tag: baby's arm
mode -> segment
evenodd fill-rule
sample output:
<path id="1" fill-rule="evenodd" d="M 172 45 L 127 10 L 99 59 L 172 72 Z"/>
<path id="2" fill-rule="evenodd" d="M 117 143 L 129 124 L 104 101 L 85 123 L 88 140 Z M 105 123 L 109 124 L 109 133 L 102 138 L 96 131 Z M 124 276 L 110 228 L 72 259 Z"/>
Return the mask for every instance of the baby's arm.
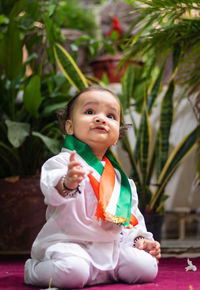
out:
<path id="1" fill-rule="evenodd" d="M 143 250 L 147 252 L 156 258 L 157 260 L 161 258 L 161 257 L 160 243 L 159 242 L 146 239 L 141 238 L 137 239 L 136 237 L 135 246 L 135 247 L 141 250 Z"/>
<path id="2" fill-rule="evenodd" d="M 58 185 L 57 183 L 56 188 L 61 195 L 64 196 L 65 196 L 73 190 L 77 188 L 79 184 L 85 177 L 85 172 L 83 168 L 79 162 L 75 160 L 76 151 L 73 151 L 71 154 L 69 162 L 67 174 L 59 180 Z M 64 191 L 63 189 L 64 186 Z"/>

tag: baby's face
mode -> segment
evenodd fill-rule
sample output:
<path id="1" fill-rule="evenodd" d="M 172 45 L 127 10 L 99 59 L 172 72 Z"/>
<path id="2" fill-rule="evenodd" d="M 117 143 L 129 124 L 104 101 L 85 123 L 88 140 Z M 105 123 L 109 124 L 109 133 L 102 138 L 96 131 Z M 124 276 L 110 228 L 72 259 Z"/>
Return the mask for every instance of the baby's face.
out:
<path id="1" fill-rule="evenodd" d="M 66 129 L 67 133 L 73 135 L 80 140 L 88 144 L 91 149 L 98 145 L 107 150 L 109 146 L 116 144 L 119 137 L 120 119 L 120 104 L 117 98 L 108 92 L 104 91 L 97 91 L 93 90 L 91 91 L 85 92 L 79 96 L 74 105 L 72 116 L 71 120 L 66 120 Z"/>

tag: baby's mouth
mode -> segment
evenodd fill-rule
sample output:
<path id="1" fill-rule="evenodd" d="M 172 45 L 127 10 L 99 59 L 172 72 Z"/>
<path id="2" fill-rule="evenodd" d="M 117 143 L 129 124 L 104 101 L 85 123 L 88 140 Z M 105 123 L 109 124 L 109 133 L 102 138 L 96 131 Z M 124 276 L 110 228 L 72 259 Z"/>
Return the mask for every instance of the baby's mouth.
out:
<path id="1" fill-rule="evenodd" d="M 106 132 L 107 132 L 107 129 L 103 126 L 98 126 L 94 127 L 94 129 L 99 131 Z"/>

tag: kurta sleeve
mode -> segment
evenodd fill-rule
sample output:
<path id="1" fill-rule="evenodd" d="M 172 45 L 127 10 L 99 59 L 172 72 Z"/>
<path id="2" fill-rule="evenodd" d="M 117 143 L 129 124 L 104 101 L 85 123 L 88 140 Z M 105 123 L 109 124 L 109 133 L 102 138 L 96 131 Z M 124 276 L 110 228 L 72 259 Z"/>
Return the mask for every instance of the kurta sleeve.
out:
<path id="1" fill-rule="evenodd" d="M 130 184 L 132 193 L 132 204 L 131 213 L 137 218 L 138 222 L 138 224 L 131 229 L 125 228 L 123 228 L 122 233 L 122 243 L 132 245 L 135 238 L 139 236 L 142 236 L 147 239 L 152 240 L 153 240 L 153 234 L 147 231 L 145 223 L 144 218 L 138 207 L 138 197 L 136 187 L 134 182 L 132 181 L 134 180 L 129 179 Z"/>
<path id="2" fill-rule="evenodd" d="M 53 157 L 46 161 L 42 167 L 40 183 L 41 189 L 45 197 L 45 200 L 44 200 L 47 205 L 55 206 L 59 206 L 67 202 L 68 199 L 65 198 L 61 196 L 55 187 L 60 179 L 63 175 L 67 174 L 70 154 L 66 152 L 65 153 L 61 153 Z"/>

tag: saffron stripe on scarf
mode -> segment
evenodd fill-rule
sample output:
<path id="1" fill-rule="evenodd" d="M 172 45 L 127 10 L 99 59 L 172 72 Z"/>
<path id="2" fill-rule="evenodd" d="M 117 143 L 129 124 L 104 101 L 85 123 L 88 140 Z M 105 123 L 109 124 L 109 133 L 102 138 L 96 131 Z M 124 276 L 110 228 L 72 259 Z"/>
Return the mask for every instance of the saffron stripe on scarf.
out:
<path id="1" fill-rule="evenodd" d="M 106 164 L 103 171 L 100 184 L 100 189 L 99 187 L 100 193 L 100 199 L 103 203 L 106 209 L 111 198 L 115 184 L 115 172 L 113 167 L 111 163 L 106 156 L 105 158 L 104 156 L 104 162 L 105 160 Z"/>

